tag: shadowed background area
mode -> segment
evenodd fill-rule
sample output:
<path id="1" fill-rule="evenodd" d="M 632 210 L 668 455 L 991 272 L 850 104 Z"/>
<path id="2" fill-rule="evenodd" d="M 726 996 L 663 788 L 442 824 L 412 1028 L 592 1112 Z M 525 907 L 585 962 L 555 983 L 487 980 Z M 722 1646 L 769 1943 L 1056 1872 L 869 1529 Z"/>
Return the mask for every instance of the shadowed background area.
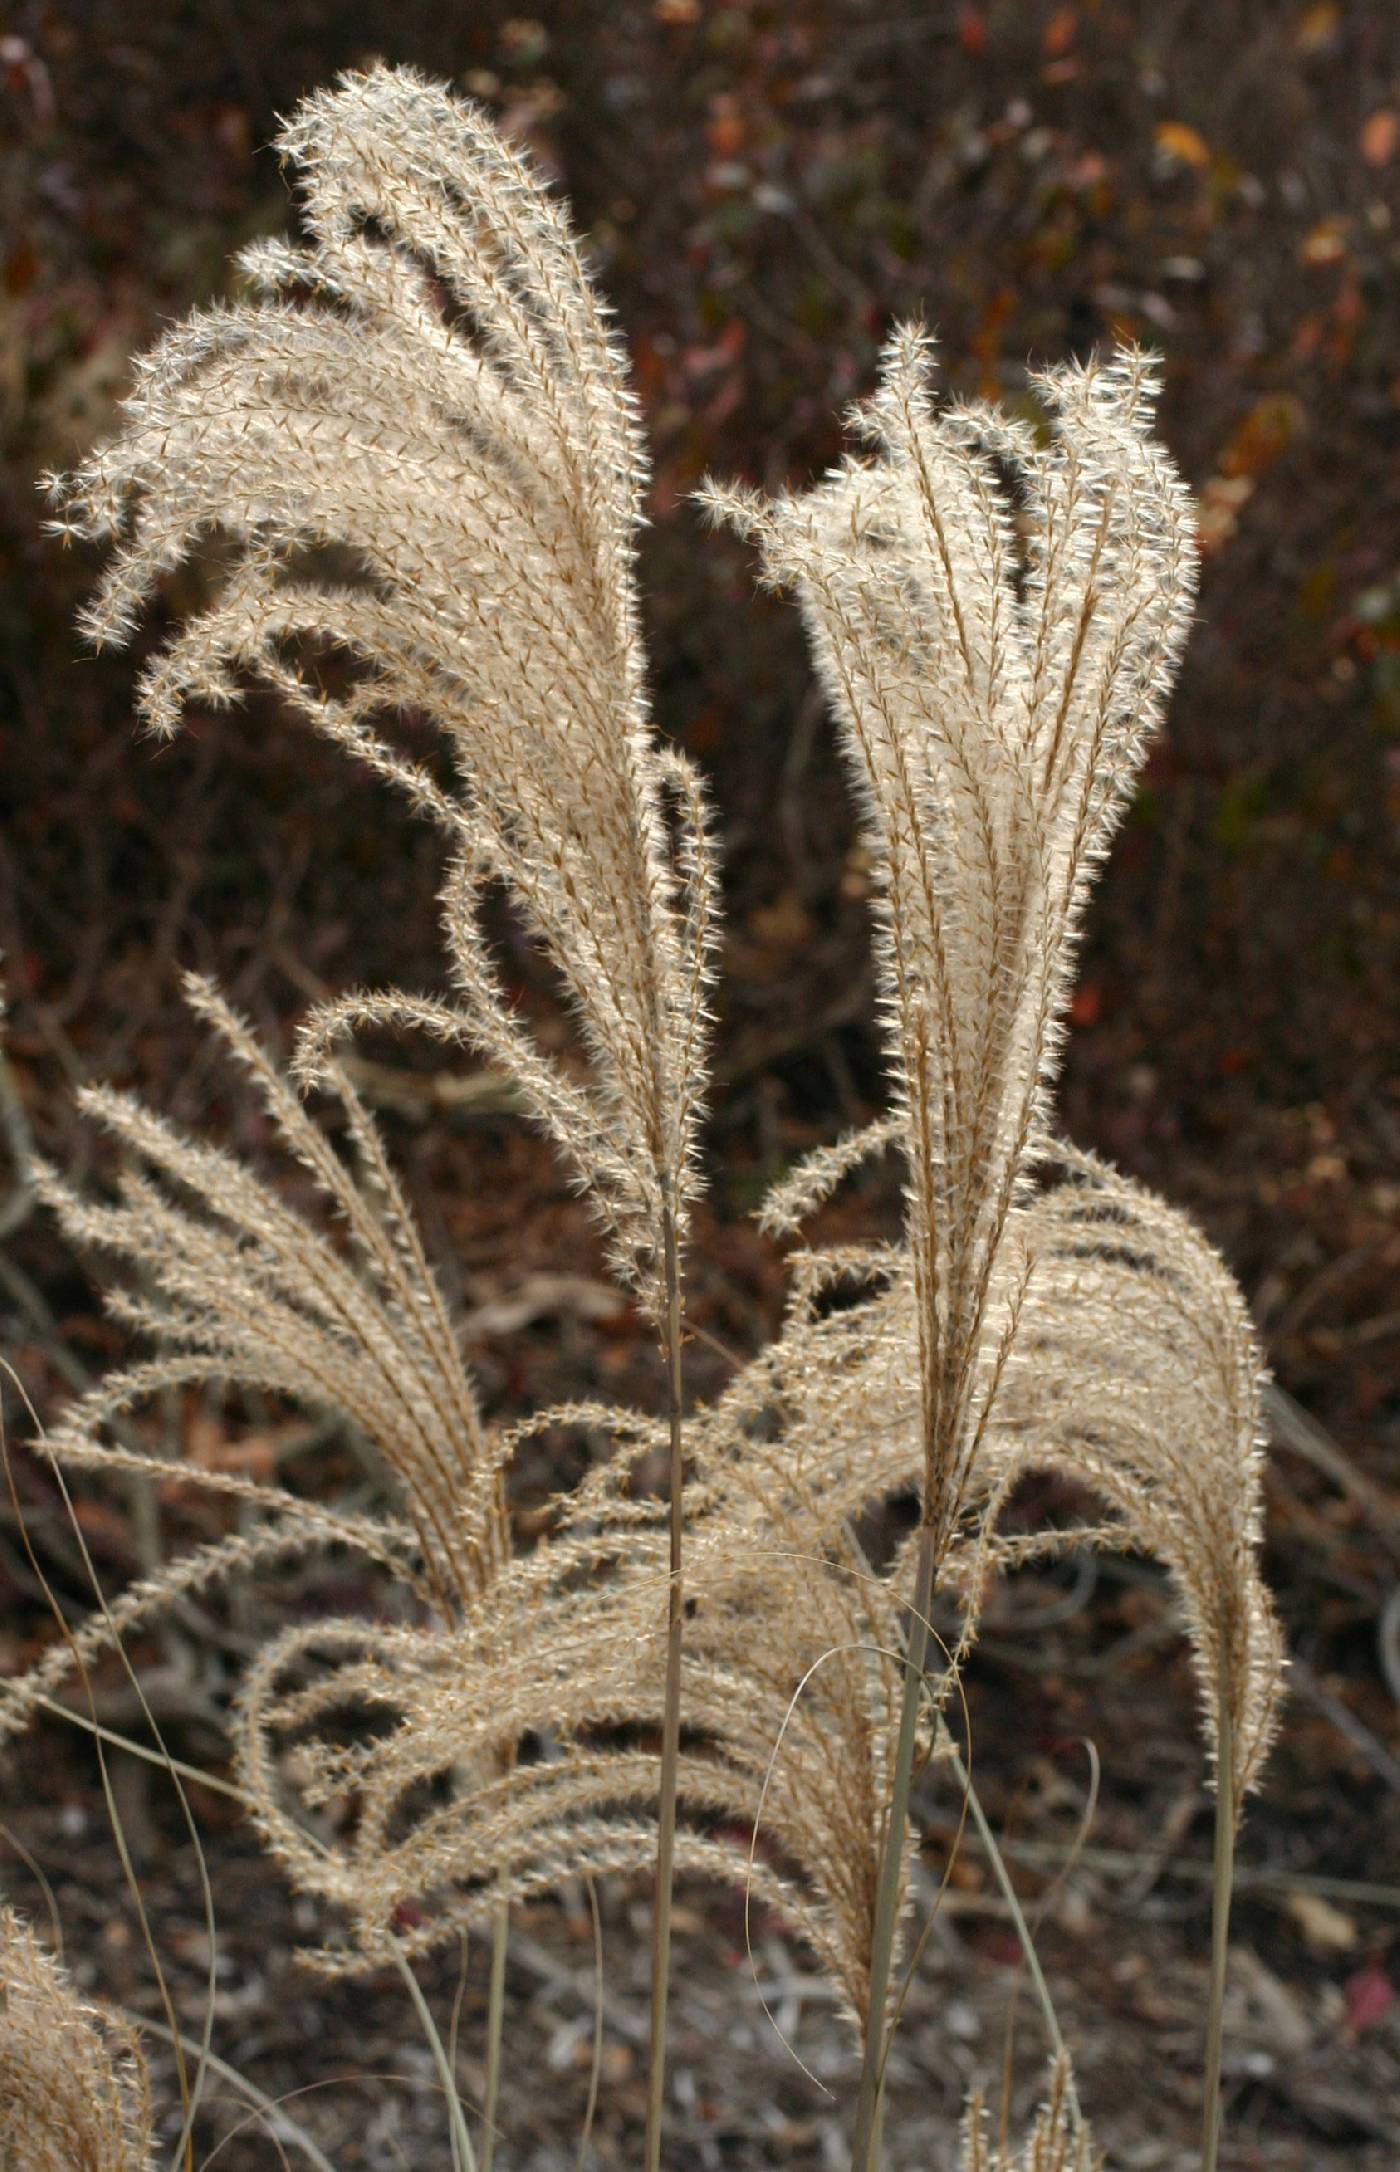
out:
<path id="1" fill-rule="evenodd" d="M 746 1214 L 781 1165 L 879 1107 L 863 856 L 793 610 L 755 594 L 748 552 L 699 528 L 687 496 L 708 469 L 777 486 L 821 471 L 894 315 L 920 309 L 937 333 L 949 388 L 1023 406 L 1026 367 L 1132 336 L 1162 354 L 1161 432 L 1202 503 L 1206 554 L 1198 622 L 1164 734 L 1090 912 L 1061 1099 L 1066 1128 L 1198 1215 L 1244 1281 L 1282 1387 L 1328 1431 L 1316 1438 L 1293 1408 L 1270 1478 L 1270 1571 L 1298 1663 L 1285 1738 L 1243 1848 L 1283 1882 L 1240 1894 L 1239 2053 L 1235 2165 L 1391 2164 L 1397 2063 L 1395 1909 L 1334 1881 L 1395 1881 L 1400 1268 L 1400 27 L 1376 4 L 862 5 L 856 0 L 539 6 L 77 0 L 11 7 L 0 28 L 1 705 L 0 937 L 10 1002 L 5 1122 L 80 1178 L 93 1148 L 70 1111 L 74 1083 L 104 1077 L 187 1123 L 213 1116 L 255 1154 L 264 1138 L 178 1002 L 179 968 L 210 971 L 276 1046 L 305 1002 L 355 983 L 434 981 L 436 840 L 258 696 L 155 752 L 129 726 L 135 657 L 82 655 L 72 623 L 96 561 L 45 539 L 34 479 L 110 429 L 130 361 L 167 320 L 227 292 L 229 252 L 290 215 L 268 137 L 302 94 L 371 56 L 412 62 L 480 98 L 565 188 L 631 352 L 655 469 L 641 568 L 658 719 L 705 767 L 719 800 L 729 909 L 706 1207 L 696 1241 L 694 1381 L 710 1390 L 773 1323 L 782 1265 Z M 1094 1844 L 1111 1856 L 1079 1927 L 1063 1911 L 1045 1932 L 1047 1966 L 1070 1980 L 1085 2092 L 1113 2139 L 1113 2069 L 1153 2040 L 1175 2065 L 1187 2134 L 1205 1900 L 1159 1866 L 1206 1835 L 1186 1676 L 1159 1584 L 1114 1575 L 1091 1593 L 1063 1576 L 1006 1597 L 1003 1641 L 990 1621 L 973 1712 L 987 1795 L 1031 1847 L 1072 1833 L 1081 1792 L 1074 1740 L 1095 1731 L 1108 1773 Z M 415 1049 L 383 1046 L 369 1075 L 494 1415 L 581 1389 L 654 1398 L 657 1363 L 644 1325 L 608 1299 L 587 1221 L 545 1149 Z M 48 1222 L 14 1196 L 0 1266 L 2 1338 L 41 1411 L 122 1347 Z M 799 2074 L 757 2036 L 719 2110 L 695 2110 L 694 2162 L 820 2164 L 824 2113 Z M 710 1920 L 687 1997 L 702 2089 L 738 1926 Z M 1009 1982 L 1004 1928 L 971 1872 L 949 1935 L 981 1955 L 991 2013 Z M 162 1803 L 147 1810 L 154 1910 L 181 1939 L 191 1881 Z M 44 1630 L 23 1558 L 0 1546 L 1 1657 L 20 1659 Z M 106 1859 L 87 1759 L 53 1739 L 58 1785 L 96 1863 Z M 120 1577 L 143 1545 L 118 1502 L 93 1511 L 97 1557 Z M 235 1456 L 249 1446 L 195 1405 L 170 1417 L 188 1453 Z M 531 2104 L 543 2165 L 576 2130 L 570 2050 L 558 2108 Z M 550 984 L 506 927 L 510 975 L 549 1031 Z M 837 1213 L 888 1227 L 898 1202 L 878 1173 Z M 1000 2059 L 995 2020 L 962 2039 L 970 2066 Z M 917 2012 L 902 2087 L 923 2090 Z M 318 2027 L 332 2048 L 353 2007 L 327 2005 Z M 526 1520 L 554 1474 L 542 1465 L 518 1507 Z M 233 1856 L 233 1891 L 254 1892 L 255 1864 Z M 540 1992 L 520 1960 L 521 2011 Z"/>

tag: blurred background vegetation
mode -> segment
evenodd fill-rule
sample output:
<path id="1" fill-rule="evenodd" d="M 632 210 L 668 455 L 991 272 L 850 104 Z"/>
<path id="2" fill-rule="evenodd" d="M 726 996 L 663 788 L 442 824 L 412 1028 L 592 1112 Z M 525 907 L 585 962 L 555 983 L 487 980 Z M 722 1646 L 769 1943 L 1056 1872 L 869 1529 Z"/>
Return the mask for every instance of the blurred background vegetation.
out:
<path id="1" fill-rule="evenodd" d="M 1374 1840 L 1394 1806 L 1400 1619 L 1394 1606 L 1400 1395 L 1400 13 L 1376 0 L 993 0 L 961 6 L 880 0 L 551 0 L 527 15 L 490 0 L 16 0 L 0 13 L 0 720 L 0 934 L 11 1006 L 7 1122 L 73 1170 L 90 1151 L 68 1108 L 73 1083 L 99 1074 L 260 1144 L 179 1008 L 177 967 L 210 969 L 276 1043 L 305 998 L 357 981 L 434 979 L 435 840 L 256 698 L 156 753 L 129 728 L 132 658 L 80 654 L 73 614 L 94 569 L 43 537 L 34 479 L 109 428 L 135 352 L 170 318 L 228 292 L 229 251 L 289 217 L 269 135 L 301 94 L 371 56 L 410 61 L 480 98 L 566 190 L 631 352 L 655 467 L 641 568 L 659 721 L 703 762 L 720 799 L 731 915 L 720 1023 L 712 1211 L 700 1241 L 695 1323 L 720 1342 L 752 1347 L 781 1299 L 781 1267 L 744 1215 L 775 1167 L 879 1103 L 862 856 L 792 609 L 755 595 L 744 550 L 700 531 L 687 496 L 706 470 L 800 483 L 836 456 L 843 406 L 867 389 L 891 318 L 918 310 L 938 333 L 948 387 L 1024 406 L 1027 365 L 1133 337 L 1161 352 L 1164 436 L 1201 501 L 1206 555 L 1198 625 L 1168 722 L 1088 925 L 1062 1096 L 1066 1127 L 1198 1214 L 1244 1280 L 1282 1385 L 1330 1432 L 1322 1447 L 1285 1444 L 1270 1475 L 1271 1568 L 1300 1665 L 1293 1717 L 1259 1826 L 1278 1861 L 1383 1878 Z M 455 1301 L 470 1312 L 524 1287 L 527 1342 L 483 1323 L 474 1353 L 493 1409 L 546 1400 L 565 1381 L 650 1393 L 654 1355 L 628 1315 L 587 1324 L 593 1241 L 557 1172 L 498 1112 L 447 1104 L 413 1051 L 386 1051 L 380 1094 Z M 40 1407 L 118 1346 L 51 1231 L 15 1207 L 0 1282 L 5 1340 Z M 1277 1968 L 1324 1970 L 1356 2043 L 1392 2012 L 1390 1916 L 1254 1927 Z M 547 1023 L 549 996 L 523 953 L 511 968 Z M 118 1519 L 101 1536 L 115 1565 L 131 1551 Z M 706 1342 L 695 1375 L 714 1386 L 723 1361 Z M 893 1214 L 876 1182 L 859 1211 Z"/>

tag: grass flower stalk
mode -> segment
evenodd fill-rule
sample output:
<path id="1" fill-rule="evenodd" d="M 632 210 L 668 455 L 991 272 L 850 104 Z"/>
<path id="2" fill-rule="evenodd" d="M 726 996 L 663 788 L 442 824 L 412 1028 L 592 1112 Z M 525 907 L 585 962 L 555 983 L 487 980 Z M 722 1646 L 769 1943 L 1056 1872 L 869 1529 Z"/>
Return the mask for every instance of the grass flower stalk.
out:
<path id="1" fill-rule="evenodd" d="M 1233 1887 L 1237 1812 L 1235 1786 L 1231 1700 L 1223 1683 L 1219 1701 L 1221 1717 L 1217 1740 L 1212 1892 L 1212 1935 L 1203 2086 L 1202 2172 L 1217 2172 L 1222 2125 L 1221 2088 L 1224 2040 L 1224 2008 L 1229 1956 L 1229 1928 Z"/>
<path id="2" fill-rule="evenodd" d="M 664 1235 L 666 1407 L 669 1494 L 667 1524 L 668 1557 L 665 1679 L 658 1809 L 658 1840 L 653 1903 L 651 2005 L 647 2076 L 646 2172 L 658 2172 L 662 2156 L 672 1913 L 682 1700 L 684 1495 L 681 1264 L 673 1208 L 668 1197 L 664 1212 Z"/>
<path id="3" fill-rule="evenodd" d="M 917 1741 L 919 1712 L 924 1695 L 936 1561 L 936 1532 L 926 1523 L 921 1532 L 905 1660 L 905 1673 L 871 1943 L 870 1986 L 852 2153 L 853 2172 L 877 2172 L 886 2050 L 890 1980 L 903 1887 L 911 1784 Z"/>

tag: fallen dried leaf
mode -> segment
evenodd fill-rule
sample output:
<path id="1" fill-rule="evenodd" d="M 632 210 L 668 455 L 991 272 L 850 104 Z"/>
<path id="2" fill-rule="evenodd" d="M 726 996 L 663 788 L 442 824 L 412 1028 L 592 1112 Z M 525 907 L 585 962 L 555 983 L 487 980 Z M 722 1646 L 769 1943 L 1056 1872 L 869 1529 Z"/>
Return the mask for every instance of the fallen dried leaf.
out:
<path id="1" fill-rule="evenodd" d="M 1159 149 L 1175 160 L 1196 168 L 1208 167 L 1211 159 L 1210 147 L 1198 131 L 1187 123 L 1168 119 L 1158 124 L 1155 133 L 1155 139 Z"/>
<path id="2" fill-rule="evenodd" d="M 1346 255 L 1347 220 L 1335 215 L 1320 220 L 1304 238 L 1299 251 L 1300 261 L 1309 266 L 1324 266 L 1338 261 Z"/>
<path id="3" fill-rule="evenodd" d="M 1063 55 L 1074 40 L 1077 26 L 1077 9 L 1070 4 L 1055 9 L 1046 23 L 1042 40 L 1043 50 L 1048 57 Z"/>
<path id="4" fill-rule="evenodd" d="M 1395 1989 L 1385 1971 L 1377 1963 L 1370 1963 L 1351 1976 L 1344 1987 L 1348 2025 L 1353 2033 L 1358 2034 L 1371 2027 L 1384 2016 L 1396 1999 Z"/>
<path id="5" fill-rule="evenodd" d="M 1306 1891 L 1289 1893 L 1285 1901 L 1285 1910 L 1302 1932 L 1307 1943 L 1318 1952 L 1348 1951 L 1354 1948 L 1358 1940 L 1357 1926 L 1354 1921 L 1322 1896 Z"/>
<path id="6" fill-rule="evenodd" d="M 1303 53 L 1313 53 L 1323 50 L 1330 45 L 1339 26 L 1341 9 L 1336 0 L 1317 0 L 1317 4 L 1306 7 L 1294 31 L 1294 46 Z"/>
<path id="7" fill-rule="evenodd" d="M 957 33 L 959 42 L 967 53 L 978 57 L 985 52 L 987 41 L 987 31 L 984 17 L 978 7 L 966 6 L 960 10 L 957 21 Z"/>

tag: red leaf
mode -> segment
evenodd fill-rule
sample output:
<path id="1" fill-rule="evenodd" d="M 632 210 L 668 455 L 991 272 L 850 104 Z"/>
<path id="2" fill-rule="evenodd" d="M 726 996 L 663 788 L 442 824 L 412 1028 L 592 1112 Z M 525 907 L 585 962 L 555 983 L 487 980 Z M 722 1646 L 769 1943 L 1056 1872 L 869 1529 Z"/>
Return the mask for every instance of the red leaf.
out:
<path id="1" fill-rule="evenodd" d="M 985 18 L 979 8 L 965 5 L 959 12 L 957 20 L 957 37 L 964 50 L 975 58 L 985 53 L 987 42 L 987 31 Z"/>
<path id="2" fill-rule="evenodd" d="M 1044 54 L 1051 57 L 1063 55 L 1074 41 L 1077 24 L 1077 9 L 1070 4 L 1056 9 L 1045 26 L 1042 42 Z"/>
<path id="3" fill-rule="evenodd" d="M 1343 1987 L 1348 2023 L 1352 2032 L 1358 2034 L 1370 2027 L 1384 2016 L 1396 1999 L 1395 1989 L 1385 1972 L 1377 1963 L 1370 1963 L 1353 1974 Z"/>

